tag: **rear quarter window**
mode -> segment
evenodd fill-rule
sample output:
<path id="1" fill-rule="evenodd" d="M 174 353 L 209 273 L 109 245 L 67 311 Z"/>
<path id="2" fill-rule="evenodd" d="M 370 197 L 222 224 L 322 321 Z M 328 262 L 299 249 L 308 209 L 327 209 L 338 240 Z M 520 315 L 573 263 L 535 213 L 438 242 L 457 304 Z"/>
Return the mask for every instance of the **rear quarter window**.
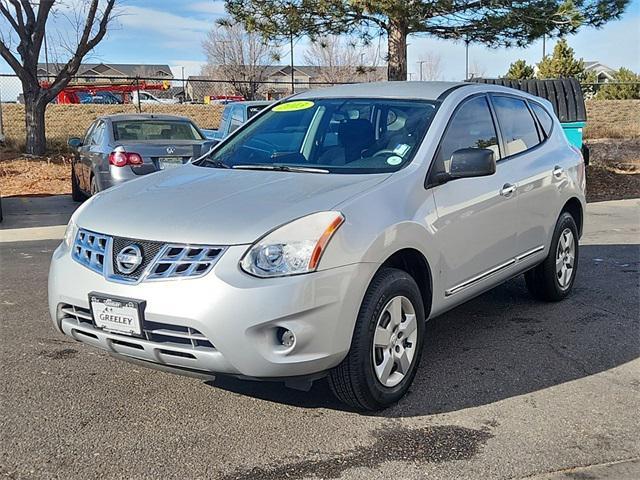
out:
<path id="1" fill-rule="evenodd" d="M 534 102 L 530 102 L 530 105 L 540 124 L 546 137 L 549 137 L 553 126 L 553 119 L 546 109 L 540 105 Z"/>

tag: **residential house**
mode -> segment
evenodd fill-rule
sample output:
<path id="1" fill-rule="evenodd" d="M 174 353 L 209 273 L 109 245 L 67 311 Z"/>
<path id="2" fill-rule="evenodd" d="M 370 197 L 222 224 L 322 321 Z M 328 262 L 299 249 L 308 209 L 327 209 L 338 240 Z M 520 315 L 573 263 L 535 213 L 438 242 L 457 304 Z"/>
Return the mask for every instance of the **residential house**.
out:
<path id="1" fill-rule="evenodd" d="M 293 66 L 293 80 L 296 92 L 317 88 L 332 82 L 339 83 L 349 83 L 379 81 L 386 80 L 387 74 L 387 67 L 374 67 L 364 66 L 353 71 L 336 75 L 336 67 L 312 66 Z M 277 65 L 268 67 L 264 83 L 260 89 L 260 96 L 266 99 L 276 99 L 291 94 L 291 66 L 283 66 Z M 190 76 L 187 80 L 185 91 L 188 99 L 197 102 L 202 102 L 206 96 L 225 95 L 230 95 L 234 93 L 228 84 L 213 81 L 221 79 L 210 76 Z"/>
<path id="2" fill-rule="evenodd" d="M 596 73 L 597 83 L 606 83 L 614 80 L 615 70 L 605 65 L 598 61 L 584 61 L 585 73 L 588 74 L 592 72 Z"/>
<path id="3" fill-rule="evenodd" d="M 121 83 L 123 78 L 143 77 L 166 80 L 171 80 L 174 78 L 169 65 L 139 64 L 86 63 L 83 63 L 78 70 L 74 83 Z M 39 77 L 44 78 L 50 76 L 54 77 L 63 68 L 64 64 L 60 63 L 39 63 L 37 73 Z"/>

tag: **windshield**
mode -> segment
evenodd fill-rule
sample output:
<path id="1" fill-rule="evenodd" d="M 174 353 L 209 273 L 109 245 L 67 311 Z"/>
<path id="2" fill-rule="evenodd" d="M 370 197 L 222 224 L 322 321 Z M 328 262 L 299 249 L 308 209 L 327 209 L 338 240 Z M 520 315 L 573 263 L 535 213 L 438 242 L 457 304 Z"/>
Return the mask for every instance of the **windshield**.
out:
<path id="1" fill-rule="evenodd" d="M 113 123 L 114 139 L 122 141 L 176 140 L 203 140 L 202 136 L 192 123 L 185 121 L 145 120 L 132 120 L 130 121 L 118 121 Z"/>
<path id="2" fill-rule="evenodd" d="M 277 105 L 256 119 L 210 154 L 196 164 L 203 166 L 253 167 L 286 166 L 314 168 L 333 173 L 379 173 L 396 171 L 409 163 L 419 146 L 436 111 L 437 102 L 415 100 L 345 98 L 290 101 Z"/>

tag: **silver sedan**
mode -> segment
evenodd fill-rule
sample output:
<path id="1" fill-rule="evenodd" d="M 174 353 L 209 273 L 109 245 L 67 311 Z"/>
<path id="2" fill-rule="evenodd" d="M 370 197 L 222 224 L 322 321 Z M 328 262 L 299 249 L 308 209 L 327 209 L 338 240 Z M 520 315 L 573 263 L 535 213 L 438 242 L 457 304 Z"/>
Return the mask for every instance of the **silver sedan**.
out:
<path id="1" fill-rule="evenodd" d="M 181 165 L 209 150 L 213 142 L 209 141 L 192 121 L 185 117 L 149 114 L 103 116 L 97 119 L 91 124 L 83 138 L 70 138 L 68 144 L 75 151 L 71 177 L 73 199 L 78 202 L 98 192 L 140 176 Z"/>

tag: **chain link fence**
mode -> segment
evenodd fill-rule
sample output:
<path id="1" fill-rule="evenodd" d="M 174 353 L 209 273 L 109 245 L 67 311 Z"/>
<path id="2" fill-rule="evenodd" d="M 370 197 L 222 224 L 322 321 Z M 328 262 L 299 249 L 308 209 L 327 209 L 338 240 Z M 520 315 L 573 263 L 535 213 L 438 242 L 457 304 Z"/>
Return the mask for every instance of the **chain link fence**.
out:
<path id="1" fill-rule="evenodd" d="M 241 99 L 275 100 L 297 92 L 340 84 L 295 78 L 292 86 L 291 78 L 284 75 L 280 78 L 262 81 L 247 81 L 233 82 L 201 76 L 178 79 L 143 77 L 77 77 L 47 106 L 45 120 L 48 147 L 55 151 L 65 150 L 67 139 L 73 136 L 83 136 L 90 124 L 99 116 L 121 113 L 147 113 L 170 114 L 188 117 L 200 127 L 206 129 L 218 129 L 224 104 Z M 21 83 L 15 75 L 0 73 L 0 142 L 13 149 L 20 151 L 24 148 L 25 134 L 25 109 Z M 587 98 L 598 98 L 598 94 L 605 89 L 611 89 L 613 84 L 584 84 L 583 88 Z M 636 91 L 640 90 L 640 83 L 615 85 Z M 373 75 L 369 78 L 354 78 L 358 82 L 379 80 L 379 75 Z"/>
<path id="2" fill-rule="evenodd" d="M 218 128 L 225 103 L 246 99 L 265 100 L 275 100 L 292 94 L 291 78 L 262 81 L 229 81 L 204 77 L 192 77 L 181 79 L 173 79 L 146 77 L 115 77 L 111 78 L 84 76 L 74 79 L 47 107 L 45 117 L 46 132 L 48 147 L 55 151 L 64 150 L 69 137 L 78 136 L 82 137 L 92 122 L 100 116 L 122 113 L 151 113 L 176 115 L 188 117 L 204 130 Z M 25 127 L 25 108 L 21 82 L 17 76 L 9 74 L 0 74 L 0 140 L 8 147 L 18 150 L 24 149 Z M 336 85 L 337 83 L 296 80 L 293 85 L 294 92 Z"/>

